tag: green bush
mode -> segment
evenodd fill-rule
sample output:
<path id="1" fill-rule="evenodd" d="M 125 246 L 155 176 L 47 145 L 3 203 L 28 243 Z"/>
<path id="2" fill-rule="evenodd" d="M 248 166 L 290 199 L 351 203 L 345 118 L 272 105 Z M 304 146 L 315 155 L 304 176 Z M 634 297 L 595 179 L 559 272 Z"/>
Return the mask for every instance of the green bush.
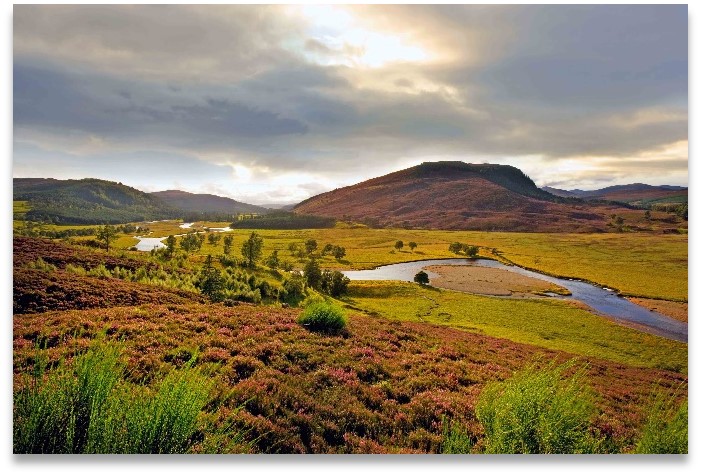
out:
<path id="1" fill-rule="evenodd" d="M 41 353 L 37 352 L 37 364 L 34 374 L 29 382 L 25 382 L 25 386 L 14 394 L 14 430 L 13 448 L 15 453 L 87 453 L 103 446 L 107 422 L 102 422 L 107 416 L 106 411 L 110 406 L 107 400 L 124 370 L 119 361 L 119 348 L 101 344 L 75 359 L 72 366 L 62 362 L 53 372 L 47 373 Z"/>
<path id="2" fill-rule="evenodd" d="M 320 332 L 337 333 L 346 328 L 346 320 L 343 312 L 339 307 L 323 302 L 309 304 L 300 316 L 298 322 L 306 328 L 310 330 Z"/>
<path id="3" fill-rule="evenodd" d="M 636 453 L 653 454 L 688 454 L 688 399 L 679 406 L 675 405 L 673 397 L 667 399 L 659 397 L 655 400 L 651 406 L 646 424 L 642 431 L 640 439 L 636 447 Z"/>
<path id="4" fill-rule="evenodd" d="M 84 354 L 77 357 L 71 365 L 63 362 L 47 373 L 42 354 L 38 353 L 36 369 L 32 377 L 18 390 L 14 392 L 13 441 L 13 453 L 185 453 L 192 446 L 199 414 L 207 402 L 211 385 L 207 379 L 190 368 L 169 373 L 156 390 L 128 383 L 124 377 L 124 367 L 121 362 L 121 348 L 110 343 L 99 343 Z"/>
<path id="5" fill-rule="evenodd" d="M 447 418 L 443 418 L 442 423 L 443 433 L 441 451 L 444 454 L 467 454 L 471 453 L 473 446 L 473 442 L 471 436 L 464 427 L 457 423 L 449 421 Z"/>
<path id="6" fill-rule="evenodd" d="M 480 396 L 475 412 L 485 431 L 485 452 L 496 454 L 533 453 L 542 454 L 590 453 L 596 449 L 596 441 L 588 432 L 595 409 L 591 392 L 583 382 L 583 368 L 568 378 L 562 378 L 563 372 L 574 365 L 571 361 L 560 366 L 551 365 L 542 370 L 530 367 L 501 382 L 487 385 Z"/>

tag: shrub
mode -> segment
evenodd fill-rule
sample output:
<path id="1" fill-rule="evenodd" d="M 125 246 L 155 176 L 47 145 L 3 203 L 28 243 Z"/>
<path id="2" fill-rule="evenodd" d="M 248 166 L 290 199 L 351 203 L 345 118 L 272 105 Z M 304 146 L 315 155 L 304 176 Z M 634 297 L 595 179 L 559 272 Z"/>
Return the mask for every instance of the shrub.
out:
<path id="1" fill-rule="evenodd" d="M 675 408 L 673 398 L 666 399 L 658 397 L 650 407 L 648 418 L 636 448 L 636 453 L 653 454 L 688 454 L 688 400 L 684 401 L 679 407 Z"/>
<path id="2" fill-rule="evenodd" d="M 205 377 L 189 368 L 172 372 L 166 376 L 156 391 L 126 382 L 121 356 L 121 347 L 108 343 L 99 343 L 70 363 L 62 362 L 53 370 L 47 373 L 44 356 L 38 352 L 37 363 L 33 377 L 14 393 L 13 449 L 15 453 L 184 453 L 192 446 L 199 414 L 207 402 L 211 384 Z"/>
<path id="3" fill-rule="evenodd" d="M 570 361 L 558 367 L 551 365 L 540 371 L 531 366 L 502 382 L 487 385 L 480 396 L 475 412 L 485 431 L 485 452 L 494 454 L 533 453 L 549 454 L 586 453 L 594 451 L 595 442 L 588 432 L 594 409 L 592 394 L 583 382 L 583 368 L 567 379 L 562 379 L 562 373 L 574 364 Z"/>
<path id="4" fill-rule="evenodd" d="M 463 426 L 455 422 L 450 421 L 444 417 L 442 422 L 443 436 L 441 448 L 441 452 L 444 454 L 468 454 L 472 452 L 473 442 L 471 436 Z"/>
<path id="5" fill-rule="evenodd" d="M 429 282 L 429 278 L 427 273 L 423 271 L 419 271 L 414 277 L 414 282 L 415 282 L 422 285 L 427 285 Z"/>
<path id="6" fill-rule="evenodd" d="M 298 323 L 310 330 L 320 332 L 337 333 L 345 329 L 346 325 L 345 317 L 343 312 L 339 307 L 323 302 L 309 304 L 305 309 L 298 319 Z"/>
<path id="7" fill-rule="evenodd" d="M 117 381 L 121 378 L 123 369 L 118 360 L 119 348 L 103 345 L 94 348 L 76 359 L 71 367 L 62 362 L 57 369 L 47 374 L 42 355 L 37 352 L 37 364 L 32 380 L 14 394 L 14 429 L 13 447 L 14 453 L 77 453 L 94 452 L 95 448 L 104 447 L 106 409 L 110 407 L 107 400 Z"/>

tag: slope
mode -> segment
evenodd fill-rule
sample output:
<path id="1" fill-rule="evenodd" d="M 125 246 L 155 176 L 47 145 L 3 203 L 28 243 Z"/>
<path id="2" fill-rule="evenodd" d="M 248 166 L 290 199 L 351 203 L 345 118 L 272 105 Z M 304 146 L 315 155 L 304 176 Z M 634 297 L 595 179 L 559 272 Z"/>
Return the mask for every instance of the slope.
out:
<path id="1" fill-rule="evenodd" d="M 25 215 L 25 219 L 60 224 L 89 224 L 124 223 L 138 221 L 177 218 L 180 212 L 153 196 L 123 184 L 104 180 L 88 178 L 77 180 L 60 180 L 49 178 L 14 178 L 13 183 L 14 200 L 27 201 L 30 209 Z"/>
<path id="2" fill-rule="evenodd" d="M 540 189 L 519 169 L 509 166 L 489 164 L 469 164 L 461 162 L 430 162 L 316 196 L 302 202 L 295 207 L 295 212 L 360 221 L 373 226 L 392 226 L 408 228 L 420 228 L 499 231 L 584 232 L 606 231 L 612 213 L 628 210 L 622 205 L 597 203 L 593 204 L 574 198 L 557 197 Z"/>
<path id="3" fill-rule="evenodd" d="M 154 192 L 150 194 L 172 207 L 189 212 L 211 213 L 224 214 L 231 216 L 240 213 L 247 213 L 264 214 L 270 211 L 266 208 L 237 201 L 230 198 L 209 194 L 197 194 L 176 190 L 165 190 L 167 191 Z"/>

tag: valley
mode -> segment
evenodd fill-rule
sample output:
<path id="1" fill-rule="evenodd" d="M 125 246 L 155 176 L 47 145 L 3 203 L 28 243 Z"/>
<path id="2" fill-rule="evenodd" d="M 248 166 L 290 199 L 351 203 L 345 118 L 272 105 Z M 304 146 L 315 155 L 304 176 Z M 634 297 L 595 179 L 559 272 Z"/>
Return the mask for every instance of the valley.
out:
<path id="1" fill-rule="evenodd" d="M 16 399 L 32 389 L 29 369 L 38 358 L 51 370 L 103 352 L 118 341 L 126 395 L 152 395 L 173 375 L 184 375 L 208 389 L 192 431 L 183 444 L 193 452 L 447 452 L 457 430 L 470 453 L 487 451 L 491 440 L 474 408 L 483 404 L 484 389 L 527 371 L 548 372 L 554 362 L 580 370 L 595 398 L 586 425 L 586 452 L 636 452 L 655 398 L 663 399 L 671 412 L 683 404 L 687 392 L 688 344 L 615 319 L 567 296 L 571 293 L 563 286 L 509 272 L 510 264 L 542 273 L 541 277 L 569 278 L 596 285 L 685 326 L 688 319 L 688 224 L 673 212 L 616 208 L 626 225 L 593 232 L 494 231 L 404 227 L 377 227 L 347 217 L 330 219 L 294 212 L 255 210 L 229 212 L 230 220 L 221 220 L 221 209 L 182 210 L 179 218 L 157 216 L 115 225 L 34 222 L 32 198 L 22 194 L 14 205 L 14 367 Z M 353 275 L 385 265 L 470 257 L 507 268 L 428 266 L 428 285 L 411 283 L 415 270 L 398 280 L 359 280 Z M 341 331 L 305 329 L 302 315 L 319 306 L 330 306 L 342 315 Z M 517 189 L 511 180 L 490 178 Z M 573 205 L 553 200 L 554 208 Z M 536 201 L 545 196 L 529 189 Z M 663 232 L 672 224 L 676 233 Z M 304 227 L 319 222 L 323 228 Z"/>

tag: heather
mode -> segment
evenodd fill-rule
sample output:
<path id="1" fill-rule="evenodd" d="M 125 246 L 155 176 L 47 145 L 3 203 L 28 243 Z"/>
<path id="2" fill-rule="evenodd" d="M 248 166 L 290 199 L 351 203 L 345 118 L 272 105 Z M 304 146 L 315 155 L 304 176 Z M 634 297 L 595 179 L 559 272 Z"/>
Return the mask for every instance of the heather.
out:
<path id="1" fill-rule="evenodd" d="M 35 348 L 39 342 L 45 349 L 48 369 L 89 349 L 104 331 L 109 339 L 122 341 L 126 383 L 156 388 L 166 374 L 189 366 L 208 377 L 212 389 L 200 422 L 206 439 L 190 448 L 194 452 L 349 453 L 441 452 L 444 440 L 444 421 L 451 421 L 473 440 L 475 453 L 485 450 L 485 431 L 474 411 L 485 386 L 506 379 L 532 362 L 565 362 L 572 355 L 430 324 L 392 321 L 349 313 L 347 332 L 336 334 L 310 332 L 297 323 L 301 310 L 242 304 L 234 307 L 212 304 L 133 306 L 20 315 L 14 318 L 14 393 L 20 392 L 36 363 Z M 686 376 L 672 372 L 632 367 L 588 357 L 586 375 L 593 391 L 596 414 L 589 426 L 607 442 L 609 451 L 633 451 L 644 423 L 648 402 L 657 394 L 673 395 L 672 388 L 685 388 Z M 240 446 L 242 432 L 251 446 L 247 449 Z"/>

